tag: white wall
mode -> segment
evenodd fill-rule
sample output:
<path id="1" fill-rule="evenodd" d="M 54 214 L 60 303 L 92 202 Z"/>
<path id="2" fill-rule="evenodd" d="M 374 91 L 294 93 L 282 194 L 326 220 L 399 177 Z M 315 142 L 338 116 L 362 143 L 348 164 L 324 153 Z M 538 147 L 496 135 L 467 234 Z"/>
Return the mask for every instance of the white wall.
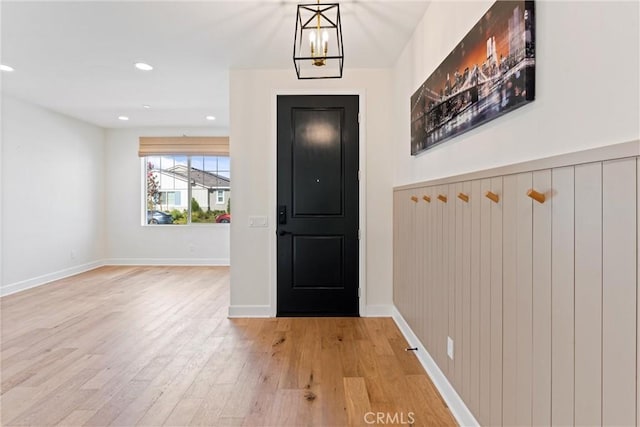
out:
<path id="1" fill-rule="evenodd" d="M 390 70 L 377 70 L 347 69 L 341 80 L 298 81 L 292 68 L 285 70 L 232 70 L 230 91 L 231 109 L 230 145 L 231 149 L 234 224 L 231 231 L 231 314 L 269 315 L 274 313 L 272 288 L 275 268 L 274 240 L 275 232 L 275 208 L 276 93 L 323 93 L 353 90 L 364 92 L 366 107 L 361 113 L 366 123 L 365 135 L 361 135 L 361 144 L 365 144 L 366 214 L 366 305 L 371 306 L 391 305 L 392 253 L 392 231 L 391 227 L 392 207 L 392 149 L 390 127 L 392 112 L 389 100 L 391 96 Z M 248 228 L 249 215 L 263 215 L 268 217 L 269 228 Z"/>
<path id="2" fill-rule="evenodd" d="M 13 98 L 2 94 L 2 101 L 2 261 L 2 295 L 92 268 L 104 258 L 104 151 L 104 133 L 102 129 Z"/>
<path id="3" fill-rule="evenodd" d="M 639 3 L 635 1 L 536 1 L 536 98 L 534 102 L 414 157 L 410 156 L 410 113 L 409 98 L 489 8 L 494 0 L 470 2 L 435 1 L 429 6 L 411 41 L 403 52 L 393 71 L 395 172 L 395 184 L 400 185 L 601 146 L 634 140 L 640 136 L 639 39 Z"/>
<path id="4" fill-rule="evenodd" d="M 144 128 L 142 129 L 111 129 L 106 131 L 106 143 L 105 147 L 107 171 L 105 201 L 107 235 L 106 240 L 107 264 L 157 264 L 228 265 L 230 257 L 229 252 L 229 224 L 200 224 L 176 226 L 142 226 L 142 211 L 143 177 L 138 150 L 140 136 L 181 136 L 185 133 L 190 136 L 222 136 L 227 134 L 226 129 L 217 130 L 210 128 Z"/>

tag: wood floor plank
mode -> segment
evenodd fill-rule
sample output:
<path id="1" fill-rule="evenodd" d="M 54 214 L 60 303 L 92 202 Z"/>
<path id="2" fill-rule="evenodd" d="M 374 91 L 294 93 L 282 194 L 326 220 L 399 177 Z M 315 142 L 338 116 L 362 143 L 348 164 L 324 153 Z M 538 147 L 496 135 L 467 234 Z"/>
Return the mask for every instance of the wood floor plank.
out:
<path id="1" fill-rule="evenodd" d="M 211 388 L 199 407 L 190 421 L 189 425 L 194 426 L 208 426 L 215 425 L 216 421 L 220 418 L 220 415 L 233 389 L 234 385 L 232 384 L 219 384 Z"/>
<path id="2" fill-rule="evenodd" d="M 71 414 L 78 407 L 81 402 L 94 392 L 90 390 L 81 390 L 79 387 L 96 373 L 89 369 L 85 369 L 62 385 L 52 394 L 40 400 L 27 411 L 24 412 L 16 418 L 3 425 L 12 426 L 30 426 L 55 425 Z"/>
<path id="3" fill-rule="evenodd" d="M 350 426 L 366 426 L 367 424 L 365 418 L 366 414 L 371 412 L 371 404 L 369 400 L 366 384 L 363 377 L 344 377 L 344 386 L 347 405 L 348 420 Z"/>
<path id="4" fill-rule="evenodd" d="M 227 319 L 229 269 L 225 267 L 105 267 L 0 299 L 2 322 L 0 334 L 1 379 L 1 425 L 120 426 L 306 426 L 313 427 L 366 425 L 364 416 L 369 411 L 391 414 L 386 426 L 405 420 L 410 411 L 418 416 L 414 425 L 455 425 L 454 419 L 413 353 L 404 351 L 408 344 L 391 318 L 315 318 Z M 406 418 L 393 418 L 397 412 Z"/>
<path id="5" fill-rule="evenodd" d="M 168 426 L 184 426 L 189 424 L 202 403 L 204 399 L 194 398 L 187 398 L 179 401 L 163 425 Z"/>
<path id="6" fill-rule="evenodd" d="M 75 410 L 58 423 L 61 425 L 68 426 L 81 426 L 87 421 L 94 415 L 96 411 L 92 410 Z"/>

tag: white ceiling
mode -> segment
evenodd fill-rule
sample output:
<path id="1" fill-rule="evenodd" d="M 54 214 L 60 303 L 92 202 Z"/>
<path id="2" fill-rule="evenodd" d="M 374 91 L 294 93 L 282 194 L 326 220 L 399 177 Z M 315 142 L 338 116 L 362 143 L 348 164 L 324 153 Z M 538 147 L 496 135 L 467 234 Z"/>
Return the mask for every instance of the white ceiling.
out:
<path id="1" fill-rule="evenodd" d="M 16 71 L 2 74 L 2 90 L 11 95 L 105 128 L 160 126 L 208 126 L 227 128 L 229 123 L 229 70 L 239 68 L 290 68 L 294 79 L 292 56 L 296 0 L 243 1 L 219 0 L 197 2 L 175 1 L 77 1 L 67 2 L 2 1 L 1 5 L 1 63 L 12 66 Z M 385 68 L 393 65 L 427 7 L 429 1 L 376 1 L 352 0 L 340 2 L 345 49 L 345 75 L 353 68 Z M 150 72 L 138 71 L 133 64 L 139 61 L 147 62 L 156 68 Z M 216 122 L 205 121 L 205 115 L 216 115 Z M 118 120 L 118 115 L 130 116 L 128 123 Z M 151 105 L 151 109 L 143 109 L 143 104 Z"/>

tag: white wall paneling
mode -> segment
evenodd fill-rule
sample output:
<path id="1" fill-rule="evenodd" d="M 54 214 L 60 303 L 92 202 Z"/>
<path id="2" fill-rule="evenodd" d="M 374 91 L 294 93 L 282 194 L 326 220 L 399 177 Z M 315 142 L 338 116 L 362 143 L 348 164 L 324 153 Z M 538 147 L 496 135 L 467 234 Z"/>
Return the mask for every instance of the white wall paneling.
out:
<path id="1" fill-rule="evenodd" d="M 480 271 L 481 219 L 481 205 L 482 203 L 481 192 L 482 181 L 476 180 L 469 183 L 470 191 L 469 195 L 471 203 L 469 207 L 469 212 L 471 224 L 470 255 L 470 270 L 469 274 L 470 286 L 470 299 L 469 342 L 469 394 L 470 409 L 475 413 L 479 415 L 480 383 L 480 339 L 481 331 L 480 310 Z"/>
<path id="2" fill-rule="evenodd" d="M 434 288 L 437 296 L 436 307 L 436 312 L 438 320 L 438 327 L 434 332 L 436 359 L 443 373 L 447 374 L 449 369 L 449 360 L 446 349 L 448 332 L 448 287 L 445 279 L 446 265 L 445 257 L 446 253 L 444 240 L 446 235 L 447 229 L 444 222 L 445 218 L 443 214 L 444 210 L 444 204 L 436 198 L 444 190 L 439 186 L 433 186 L 431 193 L 431 205 L 435 215 L 435 220 L 433 226 L 435 238 L 431 247 L 434 264 Z M 437 249 L 442 247 L 442 251 Z"/>
<path id="3" fill-rule="evenodd" d="M 518 229 L 517 219 L 518 179 L 517 175 L 504 176 L 503 215 L 503 251 L 503 301 L 502 305 L 503 327 L 503 387 L 502 418 L 504 425 L 515 425 L 517 410 L 516 392 L 517 384 L 517 297 L 517 245 Z"/>
<path id="4" fill-rule="evenodd" d="M 602 303 L 602 164 L 598 162 L 575 166 L 575 211 L 580 214 L 575 216 L 575 298 L 582 303 L 575 306 L 575 425 L 598 425 L 602 422 Z"/>
<path id="5" fill-rule="evenodd" d="M 528 164 L 530 171 L 516 165 L 502 175 L 492 175 L 491 171 L 395 188 L 394 236 L 395 303 L 401 315 L 406 319 L 476 419 L 483 425 L 635 425 L 637 416 L 638 324 L 637 272 L 638 268 L 638 146 L 628 145 L 629 156 L 618 159 L 603 155 L 602 160 L 570 164 L 571 156 Z M 446 357 L 446 336 L 454 340 L 454 360 Z M 537 201 L 527 195 L 531 188 L 544 195 L 544 201 Z M 499 197 L 497 202 L 484 196 L 490 191 Z M 446 203 L 436 199 L 439 194 L 447 197 Z M 430 195 L 432 203 L 425 202 L 421 196 Z M 587 159 L 576 153 L 575 159 Z M 609 154 L 616 156 L 616 147 Z"/>
<path id="6" fill-rule="evenodd" d="M 552 330 L 551 323 L 552 295 L 551 280 L 551 263 L 552 253 L 548 250 L 551 246 L 552 232 L 552 205 L 551 201 L 544 203 L 532 202 L 533 208 L 532 247 L 532 337 L 532 384 L 531 392 L 532 418 L 530 422 L 534 425 L 551 425 L 551 336 Z M 548 198 L 553 198 L 551 176 L 551 171 L 547 169 L 534 172 L 532 188 L 544 193 Z"/>
<path id="7" fill-rule="evenodd" d="M 470 391 L 471 373 L 470 369 L 471 361 L 471 337 L 470 333 L 471 327 L 471 280 L 470 276 L 471 260 L 471 212 L 470 201 L 463 201 L 460 197 L 456 197 L 457 207 L 462 209 L 462 215 L 463 225 L 462 230 L 463 234 L 462 239 L 462 264 L 457 266 L 457 270 L 461 270 L 462 274 L 461 305 L 462 321 L 461 328 L 462 332 L 461 336 L 463 346 L 461 355 L 462 357 L 457 360 L 462 362 L 462 388 L 464 396 L 470 396 Z M 467 181 L 462 184 L 461 192 L 463 196 L 469 197 L 471 190 L 471 183 Z"/>
<path id="8" fill-rule="evenodd" d="M 564 426 L 573 424 L 574 376 L 573 368 L 574 354 L 574 237 L 573 221 L 574 217 L 574 199 L 573 195 L 574 181 L 573 175 L 574 171 L 572 167 L 556 168 L 552 174 L 553 191 L 556 195 L 551 199 L 552 207 L 552 245 L 551 250 L 553 255 L 552 272 L 552 385 L 552 425 Z"/>
<path id="9" fill-rule="evenodd" d="M 451 382 L 454 377 L 456 366 L 456 361 L 460 353 L 456 339 L 456 291 L 455 287 L 456 283 L 456 225 L 455 184 L 442 185 L 442 194 L 446 199 L 443 206 L 443 228 L 447 231 L 443 238 L 444 244 L 442 249 L 446 254 L 446 269 L 444 281 L 447 290 L 448 300 L 448 332 L 447 336 L 452 338 L 454 341 L 453 359 L 447 357 L 448 363 L 448 377 Z"/>
<path id="10" fill-rule="evenodd" d="M 603 368 L 602 377 L 602 421 L 604 425 L 635 425 L 638 400 L 636 394 L 636 371 L 637 365 L 634 356 L 636 349 L 637 329 L 637 280 L 636 276 L 638 259 L 637 251 L 637 203 L 636 174 L 637 160 L 631 158 L 620 160 L 603 162 L 602 185 L 603 192 L 602 211 L 603 232 L 602 258 L 603 262 L 602 363 Z"/>
<path id="11" fill-rule="evenodd" d="M 479 285 L 478 289 L 479 307 L 479 383 L 478 420 L 481 425 L 489 425 L 491 421 L 491 404 L 492 400 L 491 389 L 492 382 L 491 369 L 492 360 L 491 355 L 491 242 L 492 235 L 491 224 L 491 206 L 493 202 L 484 196 L 487 192 L 492 191 L 491 180 L 487 178 L 480 181 L 480 194 L 474 196 L 479 197 L 480 211 L 480 221 L 479 230 L 480 244 L 477 249 L 479 253 Z"/>
<path id="12" fill-rule="evenodd" d="M 503 251 L 503 211 L 504 185 L 502 177 L 491 178 L 491 191 L 501 198 L 498 203 L 492 203 L 490 209 L 491 219 L 490 248 L 491 252 L 490 283 L 490 334 L 491 338 L 490 387 L 491 396 L 489 413 L 490 413 L 490 425 L 502 425 L 503 367 Z"/>
<path id="13" fill-rule="evenodd" d="M 516 388 L 515 392 L 516 406 L 516 417 L 513 425 L 531 425 L 532 381 L 532 338 L 533 324 L 532 301 L 532 253 L 533 213 L 532 204 L 538 202 L 534 202 L 528 197 L 523 197 L 532 186 L 532 173 L 517 174 L 517 188 L 516 193 L 517 217 L 515 221 L 517 225 L 516 262 L 516 304 Z"/>
<path id="14" fill-rule="evenodd" d="M 455 279 L 453 292 L 454 304 L 454 333 L 452 336 L 455 345 L 454 370 L 454 386 L 463 393 L 463 356 L 465 353 L 465 344 L 463 336 L 464 315 L 463 303 L 464 257 L 464 248 L 463 243 L 466 238 L 466 229 L 464 219 L 464 213 L 466 208 L 458 198 L 457 195 L 463 191 L 463 183 L 459 182 L 451 186 L 453 190 L 450 194 L 448 202 L 455 211 L 455 226 L 452 234 L 456 235 L 453 243 L 455 248 L 454 255 L 449 261 L 450 265 L 452 266 Z"/>

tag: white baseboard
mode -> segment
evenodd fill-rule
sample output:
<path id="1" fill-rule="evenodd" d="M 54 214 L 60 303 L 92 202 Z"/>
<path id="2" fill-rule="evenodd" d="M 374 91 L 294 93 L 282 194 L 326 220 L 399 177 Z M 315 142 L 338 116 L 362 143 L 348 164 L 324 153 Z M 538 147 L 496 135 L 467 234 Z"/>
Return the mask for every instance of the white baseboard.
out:
<path id="1" fill-rule="evenodd" d="M 409 344 L 419 349 L 415 353 L 418 359 L 430 377 L 432 381 L 442 396 L 460 426 L 480 426 L 480 425 L 457 392 L 437 365 L 395 306 L 393 306 L 393 318 Z"/>
<path id="2" fill-rule="evenodd" d="M 271 306 L 267 305 L 229 305 L 228 316 L 230 318 L 266 318 L 275 317 L 275 313 Z"/>
<path id="3" fill-rule="evenodd" d="M 104 265 L 104 261 L 94 261 L 94 262 L 83 264 L 33 278 L 3 286 L 0 289 L 0 296 L 5 296 L 29 289 L 44 285 L 50 282 L 89 271 Z"/>
<path id="4" fill-rule="evenodd" d="M 142 266 L 229 266 L 229 259 L 106 259 L 72 267 L 62 270 L 0 287 L 0 297 L 5 296 L 36 287 L 44 285 L 50 282 L 58 280 L 89 271 L 99 267 L 107 265 Z"/>
<path id="5" fill-rule="evenodd" d="M 238 306 L 229 306 L 228 318 L 234 318 L 253 317 L 262 318 L 275 317 L 275 311 L 270 305 L 242 305 Z M 393 305 L 369 305 L 365 307 L 365 313 L 361 313 L 361 317 L 393 317 L 394 307 Z"/>
<path id="6" fill-rule="evenodd" d="M 361 317 L 393 317 L 394 309 L 394 305 L 367 305 L 365 308 L 365 313 L 361 313 Z"/>
<path id="7" fill-rule="evenodd" d="M 196 258 L 191 259 L 189 258 L 113 258 L 105 260 L 105 265 L 123 266 L 230 266 L 230 259 Z"/>

